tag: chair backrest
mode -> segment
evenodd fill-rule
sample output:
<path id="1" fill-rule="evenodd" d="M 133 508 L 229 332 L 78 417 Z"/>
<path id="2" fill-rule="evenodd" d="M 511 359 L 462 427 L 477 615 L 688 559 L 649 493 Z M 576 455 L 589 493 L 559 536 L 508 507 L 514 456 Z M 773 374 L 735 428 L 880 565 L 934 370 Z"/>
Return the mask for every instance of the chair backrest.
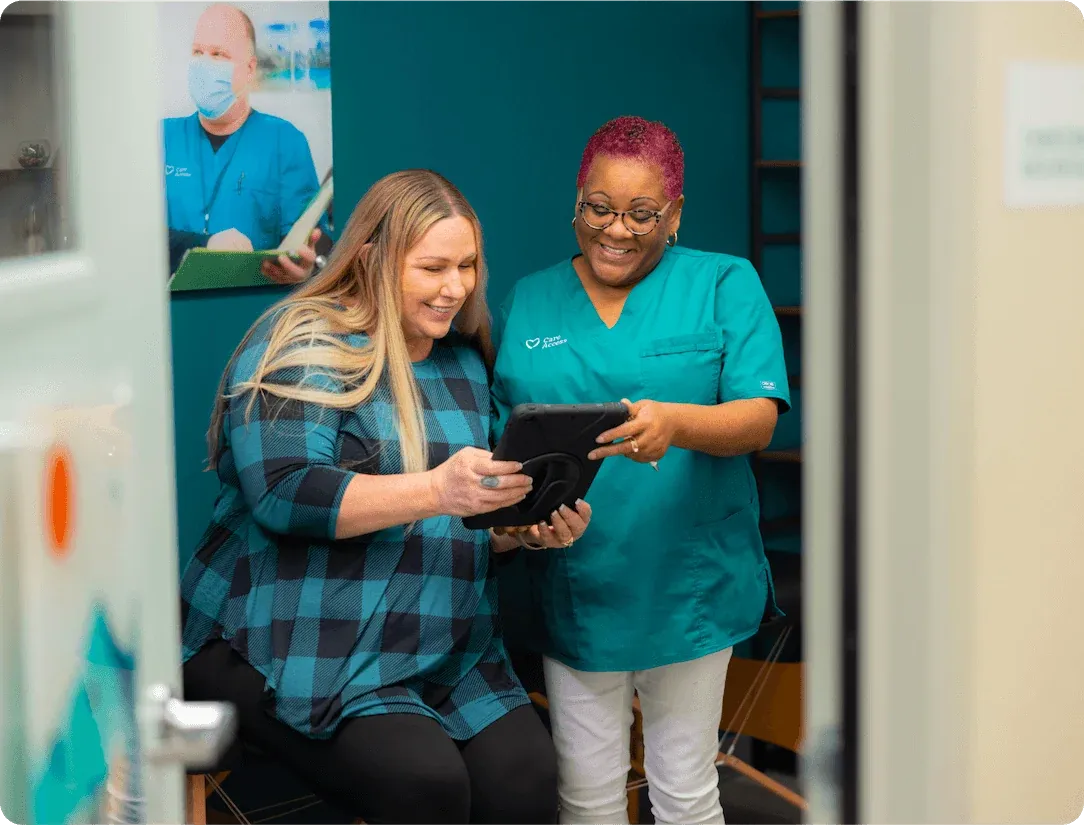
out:
<path id="1" fill-rule="evenodd" d="M 735 732 L 797 752 L 801 749 L 803 735 L 802 690 L 803 667 L 801 663 L 775 663 L 733 657 L 728 666 L 720 729 Z"/>

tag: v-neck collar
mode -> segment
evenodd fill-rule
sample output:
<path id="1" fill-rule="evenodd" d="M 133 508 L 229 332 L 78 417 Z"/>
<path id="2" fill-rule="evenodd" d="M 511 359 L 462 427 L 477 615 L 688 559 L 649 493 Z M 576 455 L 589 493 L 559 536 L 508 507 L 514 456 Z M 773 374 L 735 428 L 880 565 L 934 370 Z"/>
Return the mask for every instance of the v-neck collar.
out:
<path id="1" fill-rule="evenodd" d="M 606 325 L 592 301 L 575 268 L 574 261 L 582 257 L 582 253 L 572 256 L 567 262 L 568 285 L 572 304 L 577 310 L 581 317 L 588 319 L 586 324 L 588 333 L 599 336 L 617 335 L 633 325 L 640 316 L 644 308 L 650 305 L 650 296 L 664 279 L 672 265 L 674 257 L 668 246 L 655 268 L 629 291 L 618 318 L 612 327 Z"/>
<path id="2" fill-rule="evenodd" d="M 226 137 L 216 151 L 213 146 L 209 135 L 197 118 L 196 125 L 205 163 L 209 162 L 210 167 L 214 170 L 216 175 L 223 173 L 230 164 L 236 152 L 238 145 L 250 122 L 256 110 L 253 110 L 243 124 L 235 131 Z"/>

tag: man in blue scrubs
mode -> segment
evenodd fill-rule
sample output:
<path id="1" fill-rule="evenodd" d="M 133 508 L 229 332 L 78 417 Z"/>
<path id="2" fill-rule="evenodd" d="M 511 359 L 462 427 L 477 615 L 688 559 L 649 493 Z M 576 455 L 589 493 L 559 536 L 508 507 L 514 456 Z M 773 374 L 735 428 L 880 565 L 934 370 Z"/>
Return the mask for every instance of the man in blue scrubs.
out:
<path id="1" fill-rule="evenodd" d="M 252 109 L 249 96 L 258 76 L 254 26 L 248 16 L 233 6 L 218 3 L 207 8 L 197 22 L 188 70 L 188 88 L 197 111 L 189 116 L 164 119 L 165 172 L 171 272 L 175 270 L 185 252 L 192 247 L 244 251 L 276 248 L 320 188 L 306 136 L 287 121 Z M 299 263 L 281 255 L 278 264 L 265 264 L 264 274 L 281 283 L 299 282 L 309 276 L 316 253 L 312 247 L 298 250 Z M 313 245 L 325 238 L 326 233 L 313 232 Z"/>

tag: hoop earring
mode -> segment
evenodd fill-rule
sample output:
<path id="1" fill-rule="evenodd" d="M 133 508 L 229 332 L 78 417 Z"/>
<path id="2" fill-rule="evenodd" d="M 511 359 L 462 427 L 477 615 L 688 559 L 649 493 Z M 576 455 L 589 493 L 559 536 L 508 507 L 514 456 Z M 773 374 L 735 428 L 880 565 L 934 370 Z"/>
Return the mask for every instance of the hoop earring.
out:
<path id="1" fill-rule="evenodd" d="M 676 246 L 678 238 L 678 233 L 675 231 L 671 236 L 667 238 L 666 242 L 669 247 L 673 247 Z"/>
<path id="2" fill-rule="evenodd" d="M 577 218 L 574 214 L 574 216 L 572 219 L 571 224 L 574 228 L 576 226 Z"/>

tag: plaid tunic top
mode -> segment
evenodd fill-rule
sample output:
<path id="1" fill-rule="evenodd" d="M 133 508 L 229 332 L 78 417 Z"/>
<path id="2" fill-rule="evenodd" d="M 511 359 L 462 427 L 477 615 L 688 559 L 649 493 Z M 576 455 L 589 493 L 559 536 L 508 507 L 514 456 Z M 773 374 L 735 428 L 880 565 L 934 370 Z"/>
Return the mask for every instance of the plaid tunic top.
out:
<path id="1" fill-rule="evenodd" d="M 418 522 L 408 534 L 402 526 L 347 540 L 334 540 L 338 509 L 352 473 L 389 474 L 401 472 L 395 411 L 385 386 L 368 403 L 347 412 L 265 396 L 247 410 L 250 394 L 231 401 L 224 424 L 218 473 L 222 484 L 212 520 L 182 578 L 183 655 L 186 662 L 208 641 L 222 637 L 265 678 L 270 713 L 287 725 L 313 738 L 330 738 L 343 718 L 390 713 L 424 714 L 438 721 L 453 739 L 468 739 L 512 709 L 530 701 L 512 670 L 497 624 L 497 581 L 490 569 L 488 532 L 467 530 L 459 517 L 441 516 Z M 432 467 L 467 445 L 488 450 L 490 402 L 486 371 L 480 355 L 455 333 L 435 344 L 429 358 L 413 365 L 423 403 Z M 231 368 L 230 386 L 251 376 L 267 344 L 271 322 L 266 322 L 252 337 Z M 326 376 L 303 375 L 300 369 L 270 376 L 271 381 L 335 388 Z M 355 347 L 365 343 L 364 335 L 342 336 Z"/>

